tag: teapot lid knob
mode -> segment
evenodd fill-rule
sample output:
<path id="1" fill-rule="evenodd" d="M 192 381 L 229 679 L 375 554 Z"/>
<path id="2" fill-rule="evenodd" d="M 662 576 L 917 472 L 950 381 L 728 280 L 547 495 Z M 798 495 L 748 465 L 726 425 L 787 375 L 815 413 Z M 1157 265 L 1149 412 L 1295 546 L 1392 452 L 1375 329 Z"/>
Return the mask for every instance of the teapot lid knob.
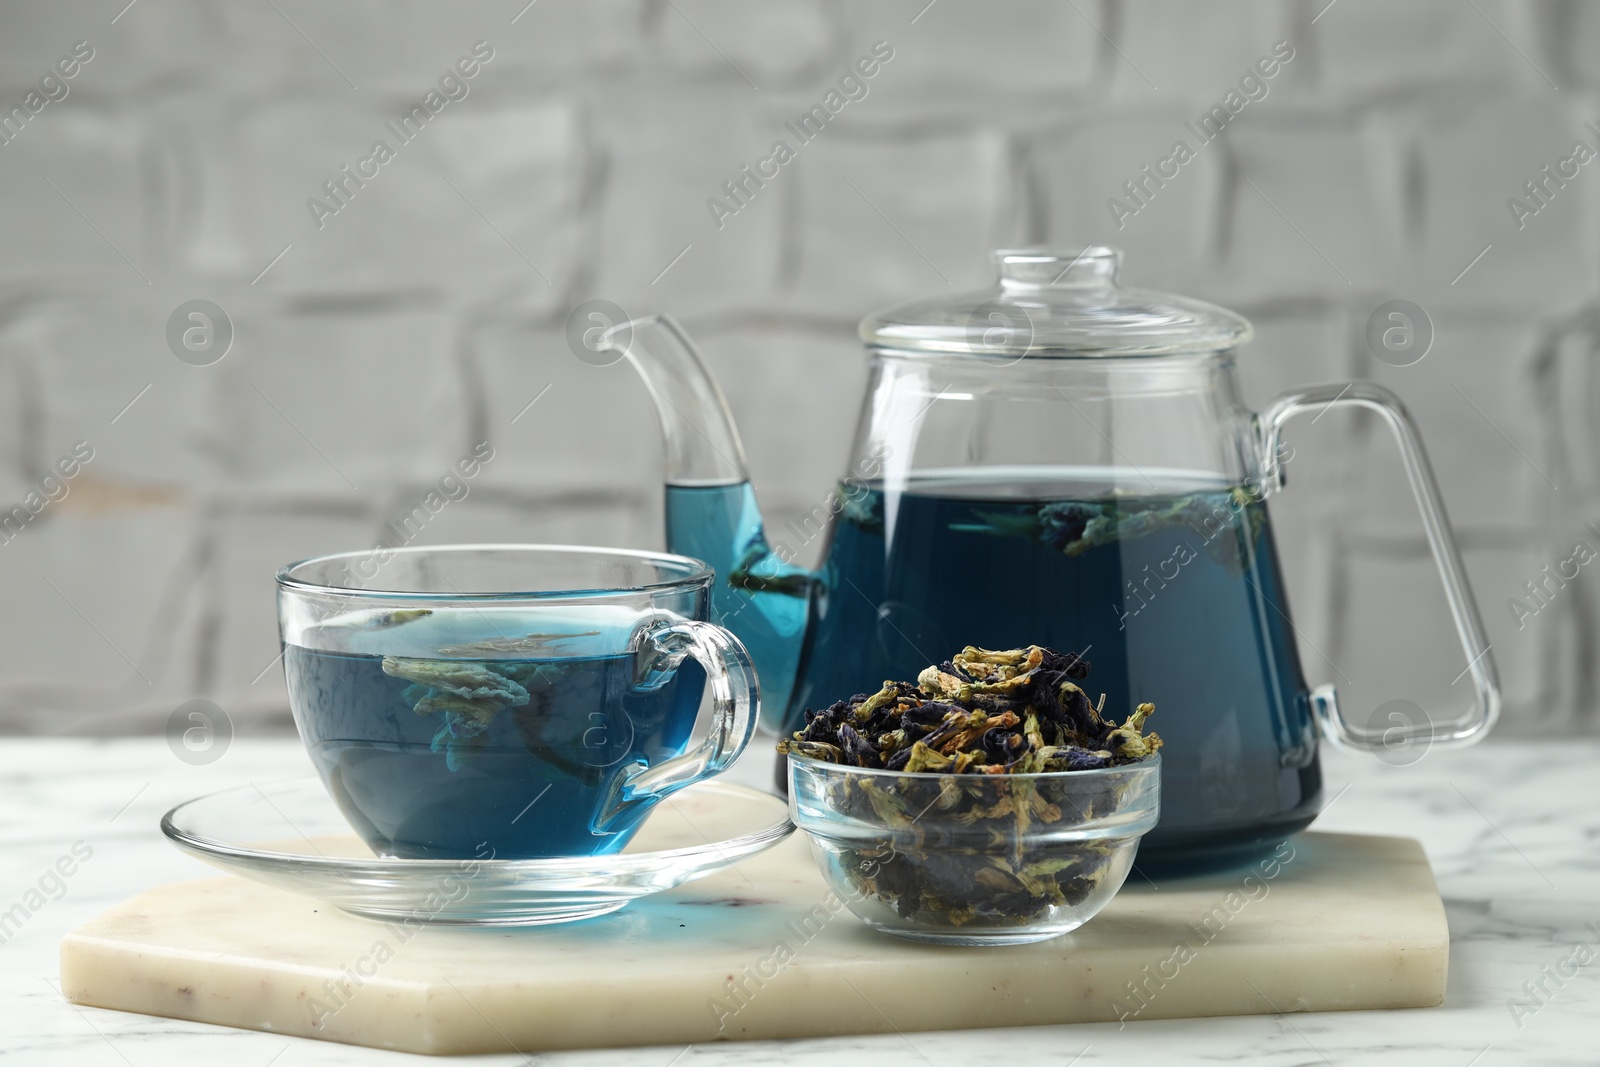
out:
<path id="1" fill-rule="evenodd" d="M 1116 285 L 1122 261 L 1122 251 L 1106 246 L 1089 246 L 1074 254 L 1043 249 L 1001 249 L 992 254 L 999 268 L 1001 287 L 1006 290 L 1110 288 Z"/>
<path id="2" fill-rule="evenodd" d="M 1003 249 L 992 254 L 999 271 L 999 284 L 989 290 L 941 296 L 899 305 L 869 315 L 860 323 L 859 336 L 873 349 L 896 352 L 997 357 L 1004 366 L 1020 360 L 1158 356 L 1225 351 L 1248 341 L 1252 330 L 1246 319 L 1221 307 L 1187 297 L 1121 286 L 1118 279 L 1123 252 L 1111 246 L 1092 245 L 1081 248 L 1038 247 Z"/>

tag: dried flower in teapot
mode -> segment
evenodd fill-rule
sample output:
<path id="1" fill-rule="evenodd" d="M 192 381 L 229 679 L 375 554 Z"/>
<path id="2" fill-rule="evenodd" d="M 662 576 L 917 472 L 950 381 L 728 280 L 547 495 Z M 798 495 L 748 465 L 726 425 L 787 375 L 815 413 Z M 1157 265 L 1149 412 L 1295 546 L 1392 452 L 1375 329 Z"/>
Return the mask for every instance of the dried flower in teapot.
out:
<path id="1" fill-rule="evenodd" d="M 1096 548 L 1139 539 L 1163 531 L 1174 531 L 1189 537 L 1200 549 L 1236 574 L 1248 561 L 1266 519 L 1259 487 L 1237 486 L 1224 490 L 1199 492 L 1176 497 L 1111 496 L 1098 500 L 1041 502 L 1026 510 L 993 511 L 974 508 L 973 521 L 956 524 L 951 528 L 963 532 L 1022 537 L 1039 542 L 1072 558 Z"/>

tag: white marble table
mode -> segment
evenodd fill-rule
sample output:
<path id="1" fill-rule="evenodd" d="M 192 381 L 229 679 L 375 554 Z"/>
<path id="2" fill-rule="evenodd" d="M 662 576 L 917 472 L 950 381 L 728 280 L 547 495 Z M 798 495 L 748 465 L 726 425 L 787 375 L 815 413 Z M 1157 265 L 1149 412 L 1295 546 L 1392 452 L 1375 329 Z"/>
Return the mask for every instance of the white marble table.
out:
<path id="1" fill-rule="evenodd" d="M 1600 745 L 1600 740 L 1565 743 L 1491 743 L 1457 754 L 1430 753 L 1414 766 L 1397 768 L 1369 759 L 1327 754 L 1330 807 L 1317 825 L 1321 829 L 1412 834 L 1427 846 L 1448 911 L 1453 944 L 1446 1005 L 1429 1010 L 1264 1016 L 978 1031 L 475 1058 L 489 1064 L 551 1063 L 643 1067 L 696 1064 L 873 1062 L 878 1067 L 947 1067 L 1003 1057 L 1008 1064 L 1160 1064 L 1198 1062 L 1486 1067 L 1508 1063 L 1592 1065 L 1600 1061 Z M 0 739 L 0 1014 L 0 1055 L 8 1063 L 263 1067 L 384 1063 L 425 1058 L 73 1006 L 57 993 L 57 944 L 61 935 L 112 903 L 157 883 L 213 873 L 165 843 L 156 825 L 160 814 L 175 802 L 216 788 L 309 773 L 309 765 L 295 741 L 238 741 L 212 766 L 192 767 L 175 758 L 161 739 L 104 742 Z M 764 785 L 768 767 L 753 755 L 734 777 Z"/>

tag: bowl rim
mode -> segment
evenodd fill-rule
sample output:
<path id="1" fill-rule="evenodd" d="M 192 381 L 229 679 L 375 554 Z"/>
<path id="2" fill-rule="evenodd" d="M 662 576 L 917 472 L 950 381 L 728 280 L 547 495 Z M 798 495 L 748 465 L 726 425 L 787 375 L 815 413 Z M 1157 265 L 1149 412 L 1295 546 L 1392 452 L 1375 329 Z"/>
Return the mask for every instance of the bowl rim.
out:
<path id="1" fill-rule="evenodd" d="M 1014 781 L 1084 779 L 1158 771 L 1161 765 L 1161 753 L 1157 751 L 1144 759 L 1116 766 L 1084 770 L 1069 770 L 989 775 L 955 774 L 939 771 L 925 771 L 913 772 L 863 767 L 823 760 L 801 754 L 786 754 L 791 766 L 797 766 L 812 773 L 824 774 L 834 770 L 848 774 L 881 776 L 896 779 L 919 780 L 949 779 L 953 780 Z"/>

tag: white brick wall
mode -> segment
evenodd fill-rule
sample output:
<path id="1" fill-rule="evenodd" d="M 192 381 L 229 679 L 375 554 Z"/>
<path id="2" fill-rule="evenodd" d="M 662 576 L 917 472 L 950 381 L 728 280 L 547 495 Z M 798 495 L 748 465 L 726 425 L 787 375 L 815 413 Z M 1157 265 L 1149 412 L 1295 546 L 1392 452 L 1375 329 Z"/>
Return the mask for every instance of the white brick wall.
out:
<path id="1" fill-rule="evenodd" d="M 1211 0 L 1181 6 L 1156 0 L 894 0 L 603 0 L 348 3 L 140 0 L 133 7 L 7 3 L 0 7 L 0 103 L 9 109 L 76 40 L 91 41 L 96 55 L 0 154 L 0 494 L 11 503 L 80 438 L 97 452 L 70 492 L 0 552 L 0 729 L 50 733 L 152 729 L 182 700 L 215 699 L 247 730 L 285 723 L 272 615 L 272 569 L 295 556 L 368 544 L 474 441 L 488 437 L 498 452 L 467 498 L 437 518 L 423 540 L 567 539 L 609 544 L 659 544 L 658 443 L 643 390 L 623 365 L 598 369 L 571 358 L 562 333 L 566 311 L 589 296 L 679 315 L 700 339 L 737 412 L 774 526 L 820 497 L 841 467 L 863 373 L 852 333 L 857 316 L 885 302 L 985 281 L 988 247 L 1021 241 L 1112 242 L 1129 250 L 1128 279 L 1221 300 L 1258 323 L 1240 375 L 1252 403 L 1298 383 L 1370 375 L 1403 395 L 1430 444 L 1507 684 L 1506 732 L 1599 728 L 1600 579 L 1588 573 L 1520 629 L 1505 602 L 1599 520 L 1600 163 L 1585 169 L 1519 232 L 1504 203 L 1600 118 L 1600 16 L 1582 3 Z M 1466 696 L 1444 610 L 1392 446 L 1372 421 L 1336 414 L 1290 431 L 1299 453 L 1276 512 L 1309 675 L 1340 680 L 1354 714 L 1400 696 L 1430 707 Z M 858 100 L 719 231 L 704 204 L 881 38 L 896 51 Z M 1151 204 L 1119 227 L 1104 203 L 1282 38 L 1296 58 Z M 481 38 L 496 52 L 456 99 L 319 230 L 305 206 Z M 1419 302 L 1437 327 L 1432 353 L 1415 367 L 1391 368 L 1365 349 L 1366 316 L 1391 297 Z M 208 368 L 175 360 L 163 336 L 172 309 L 196 297 L 218 302 L 236 326 L 232 351 Z"/>

